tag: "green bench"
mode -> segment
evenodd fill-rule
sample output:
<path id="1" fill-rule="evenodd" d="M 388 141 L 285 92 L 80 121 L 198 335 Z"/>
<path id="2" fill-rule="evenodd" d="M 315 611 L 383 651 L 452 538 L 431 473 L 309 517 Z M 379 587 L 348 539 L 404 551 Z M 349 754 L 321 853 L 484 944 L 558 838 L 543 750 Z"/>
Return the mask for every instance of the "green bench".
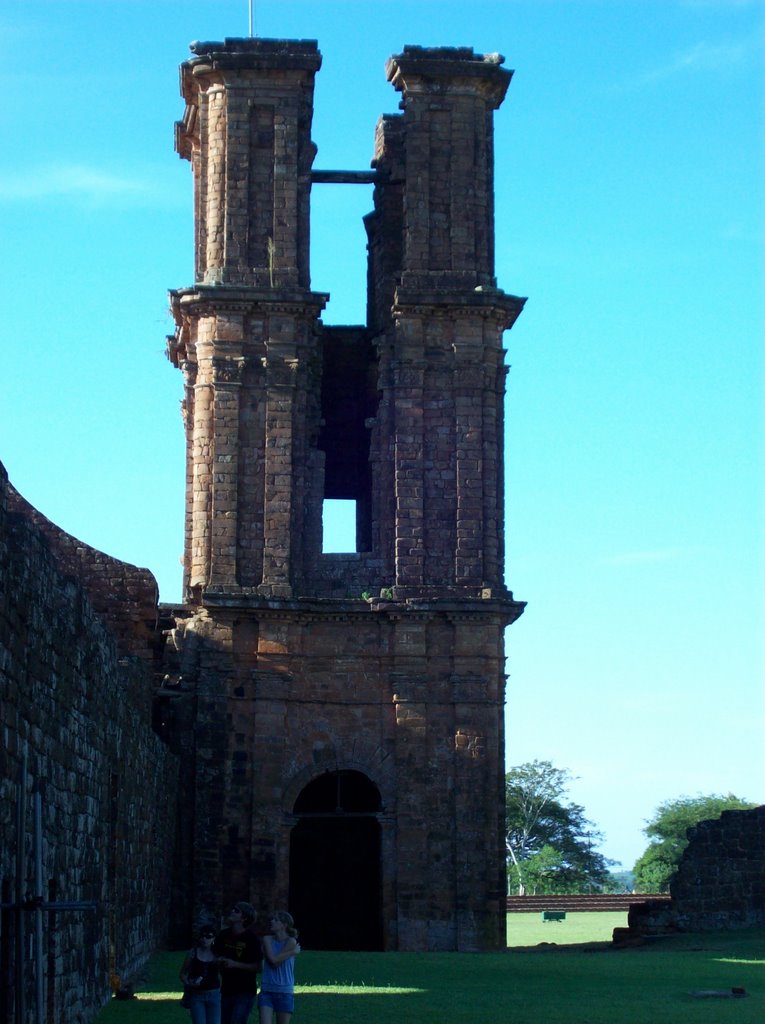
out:
<path id="1" fill-rule="evenodd" d="M 566 917 L 566 911 L 542 911 L 542 918 L 543 922 L 552 922 L 550 921 L 559 922 L 564 921 Z"/>

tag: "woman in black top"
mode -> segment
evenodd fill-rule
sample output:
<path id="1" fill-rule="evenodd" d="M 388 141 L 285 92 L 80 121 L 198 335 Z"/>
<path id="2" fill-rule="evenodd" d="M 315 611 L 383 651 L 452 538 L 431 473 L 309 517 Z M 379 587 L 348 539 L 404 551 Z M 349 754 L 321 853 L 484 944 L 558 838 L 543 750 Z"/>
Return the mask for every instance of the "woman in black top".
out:
<path id="1" fill-rule="evenodd" d="M 180 977 L 185 987 L 183 1004 L 189 1009 L 192 1024 L 220 1024 L 221 1018 L 220 1005 L 220 976 L 216 956 L 211 950 L 217 934 L 211 927 L 203 927 L 200 932 L 195 946 L 187 955 L 180 970 Z"/>

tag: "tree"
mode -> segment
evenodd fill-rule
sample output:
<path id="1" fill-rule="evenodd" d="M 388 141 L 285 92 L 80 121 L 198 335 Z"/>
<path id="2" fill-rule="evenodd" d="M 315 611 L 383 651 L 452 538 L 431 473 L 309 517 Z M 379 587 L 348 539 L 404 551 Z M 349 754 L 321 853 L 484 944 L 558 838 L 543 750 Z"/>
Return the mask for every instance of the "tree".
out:
<path id="1" fill-rule="evenodd" d="M 636 890 L 640 892 L 667 892 L 681 857 L 688 843 L 686 831 L 701 821 L 718 818 L 724 810 L 737 809 L 747 809 L 757 806 L 731 794 L 725 796 L 712 794 L 707 796 L 683 797 L 661 803 L 642 831 L 652 841 L 634 866 Z"/>
<path id="2" fill-rule="evenodd" d="M 606 889 L 608 892 L 617 894 L 632 893 L 634 890 L 634 873 L 630 870 L 619 870 L 617 871 L 610 871 Z"/>
<path id="3" fill-rule="evenodd" d="M 525 888 L 533 893 L 545 893 L 555 887 L 564 866 L 563 857 L 555 848 L 549 845 L 544 845 L 538 853 L 533 854 L 523 862 L 523 880 Z M 515 877 L 518 878 L 517 871 Z"/>
<path id="4" fill-rule="evenodd" d="M 608 861 L 593 848 L 603 838 L 585 816 L 583 807 L 563 800 L 572 776 L 568 770 L 555 768 L 550 761 L 535 761 L 511 768 L 505 779 L 506 815 L 506 843 L 509 857 L 508 874 L 510 887 L 522 894 L 526 892 L 559 893 L 602 889 L 608 880 Z"/>

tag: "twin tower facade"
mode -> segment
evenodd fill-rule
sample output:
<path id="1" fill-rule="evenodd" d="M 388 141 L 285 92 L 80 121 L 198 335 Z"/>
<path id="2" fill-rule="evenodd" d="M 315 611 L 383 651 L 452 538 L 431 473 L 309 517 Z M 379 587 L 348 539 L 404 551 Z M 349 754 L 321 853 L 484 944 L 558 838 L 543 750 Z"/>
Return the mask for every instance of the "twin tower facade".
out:
<path id="1" fill-rule="evenodd" d="M 192 165 L 195 200 L 195 284 L 170 293 L 177 329 L 168 354 L 184 375 L 187 464 L 183 606 L 174 609 L 168 678 L 158 700 L 158 720 L 185 763 L 184 831 L 190 918 L 217 913 L 231 900 L 249 898 L 261 911 L 288 906 L 309 949 L 488 950 L 505 945 L 504 756 L 504 631 L 524 609 L 504 586 L 503 454 L 505 373 L 502 339 L 524 302 L 497 289 L 494 273 L 493 118 L 511 79 L 500 58 L 462 49 L 407 48 L 387 63 L 387 77 L 401 96 L 400 113 L 378 121 L 371 171 L 316 170 L 311 135 L 314 77 L 322 61 L 314 41 L 231 39 L 195 45 L 181 70 L 186 112 L 177 126 L 176 148 Z M 310 198 L 316 182 L 373 184 L 373 208 L 365 219 L 368 242 L 367 323 L 329 326 L 320 317 L 329 296 L 310 290 Z M 328 498 L 353 501 L 357 521 L 343 554 L 323 552 L 323 509 Z"/>

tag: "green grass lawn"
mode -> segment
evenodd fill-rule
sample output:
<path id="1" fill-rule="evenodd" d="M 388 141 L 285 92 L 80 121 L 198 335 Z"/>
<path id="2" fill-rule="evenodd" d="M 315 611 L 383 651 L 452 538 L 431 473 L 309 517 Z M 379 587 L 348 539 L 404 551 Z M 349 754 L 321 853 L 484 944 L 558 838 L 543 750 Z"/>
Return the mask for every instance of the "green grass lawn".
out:
<path id="1" fill-rule="evenodd" d="M 567 945 L 594 942 L 610 942 L 615 927 L 627 927 L 627 911 L 620 912 L 568 912 L 565 920 L 560 922 L 543 922 L 541 913 L 508 913 L 507 918 L 507 943 L 509 947 L 532 946 L 542 943 L 554 943 L 558 945 Z"/>
<path id="2" fill-rule="evenodd" d="M 615 950 L 610 945 L 525 947 L 494 954 L 440 954 L 304 952 L 297 960 L 296 1024 L 475 1024 L 494 1021 L 512 1024 L 762 1024 L 765 1019 L 765 930 L 729 933 L 702 933 L 674 936 L 638 948 Z M 153 958 L 147 982 L 134 1001 L 114 1001 L 97 1017 L 97 1024 L 180 1024 L 190 1018 L 178 1005 L 177 975 L 182 953 L 162 953 Z M 734 986 L 745 987 L 750 996 L 740 999 L 695 998 L 688 993 L 695 990 L 728 990 Z"/>

